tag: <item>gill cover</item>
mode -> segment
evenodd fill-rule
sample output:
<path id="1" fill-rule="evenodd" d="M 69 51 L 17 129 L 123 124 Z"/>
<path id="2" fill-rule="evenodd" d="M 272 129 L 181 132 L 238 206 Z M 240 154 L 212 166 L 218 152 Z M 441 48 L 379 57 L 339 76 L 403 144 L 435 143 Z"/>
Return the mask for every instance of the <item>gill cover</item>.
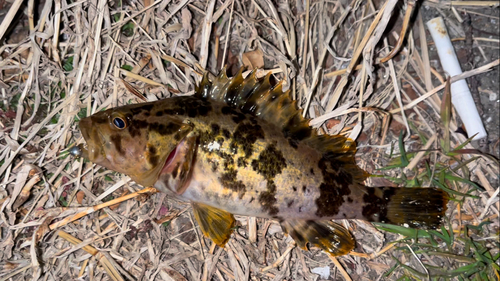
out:
<path id="1" fill-rule="evenodd" d="M 197 148 L 197 137 L 191 132 L 185 139 L 180 142 L 169 155 L 161 172 L 157 182 L 154 187 L 165 193 L 173 192 L 177 195 L 182 195 L 188 186 L 191 175 Z"/>

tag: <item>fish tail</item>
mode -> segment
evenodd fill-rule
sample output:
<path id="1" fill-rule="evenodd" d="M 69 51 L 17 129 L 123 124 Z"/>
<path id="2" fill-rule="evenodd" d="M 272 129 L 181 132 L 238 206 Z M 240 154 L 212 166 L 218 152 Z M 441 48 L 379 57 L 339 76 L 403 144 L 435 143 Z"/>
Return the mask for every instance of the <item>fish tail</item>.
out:
<path id="1" fill-rule="evenodd" d="M 347 254 L 354 248 L 355 243 L 353 238 L 347 229 L 340 225 L 331 221 L 293 220 L 288 220 L 280 222 L 285 233 L 289 234 L 302 249 L 307 250 L 308 244 L 318 247 L 322 249 L 329 254 L 333 256 L 339 256 Z"/>
<path id="2" fill-rule="evenodd" d="M 374 222 L 380 222 L 403 225 L 414 227 L 435 228 L 439 226 L 446 210 L 449 197 L 447 193 L 441 190 L 433 188 L 423 188 L 366 187 L 360 188 L 364 194 L 363 198 L 364 204 L 362 213 L 365 219 Z M 339 224 L 328 220 L 321 220 L 317 221 L 307 220 L 285 220 L 281 222 L 282 229 L 290 235 L 301 248 L 307 250 L 308 244 L 314 246 L 319 247 L 332 256 L 339 256 L 347 254 L 354 248 L 354 240 L 348 230 Z"/>
<path id="3" fill-rule="evenodd" d="M 367 187 L 363 200 L 365 204 L 363 208 L 363 215 L 370 221 L 404 225 L 411 227 L 435 228 L 439 226 L 447 208 L 449 197 L 447 193 L 442 190 L 431 188 L 400 188 L 394 187 L 372 188 Z"/>

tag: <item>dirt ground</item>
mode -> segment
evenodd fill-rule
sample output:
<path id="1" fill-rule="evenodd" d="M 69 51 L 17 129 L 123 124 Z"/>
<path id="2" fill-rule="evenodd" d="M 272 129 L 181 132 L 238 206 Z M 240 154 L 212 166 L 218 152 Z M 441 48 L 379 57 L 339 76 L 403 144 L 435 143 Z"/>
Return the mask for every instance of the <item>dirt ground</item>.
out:
<path id="1" fill-rule="evenodd" d="M 445 1 L 349 0 L 329 1 L 213 0 L 199 1 L 177 0 L 104 1 L 0 0 L 0 227 L 0 280 L 418 280 L 500 280 L 499 200 L 500 112 L 500 10 L 498 1 Z M 305 251 L 283 232 L 277 220 L 236 216 L 238 225 L 225 248 L 220 248 L 202 234 L 189 205 L 134 183 L 128 176 L 111 171 L 70 155 L 68 150 L 84 141 L 78 126 L 79 120 L 101 110 L 121 105 L 192 94 L 203 73 L 217 75 L 225 64 L 230 77 L 241 67 L 259 69 L 258 77 L 273 72 L 272 83 L 284 80 L 284 87 L 305 111 L 311 125 L 322 134 L 341 134 L 357 141 L 357 164 L 373 175 L 365 183 L 371 186 L 432 186 L 445 190 L 451 197 L 441 229 L 416 229 L 351 220 L 338 221 L 355 236 L 356 246 L 348 256 L 332 257 L 314 246 Z M 445 73 L 425 23 L 438 16 L 443 18 L 487 133 L 486 139 L 467 142 L 467 131 L 459 117 L 446 101 Z M 384 60 L 395 49 L 395 55 Z"/>

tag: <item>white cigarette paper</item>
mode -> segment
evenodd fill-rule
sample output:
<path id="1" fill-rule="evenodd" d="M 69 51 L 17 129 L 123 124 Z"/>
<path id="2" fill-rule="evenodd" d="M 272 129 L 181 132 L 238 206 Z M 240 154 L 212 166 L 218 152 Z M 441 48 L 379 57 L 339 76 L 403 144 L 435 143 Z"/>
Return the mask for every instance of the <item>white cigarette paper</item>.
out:
<path id="1" fill-rule="evenodd" d="M 473 99 L 471 95 L 470 90 L 466 81 L 463 79 L 451 84 L 452 102 L 455 108 L 466 128 L 468 135 L 472 136 L 477 133 L 477 134 L 474 138 L 475 140 L 483 138 L 487 135 Z M 427 22 L 427 26 L 436 46 L 443 69 L 447 72 L 449 76 L 454 76 L 462 73 L 460 65 L 443 20 L 440 16 Z"/>

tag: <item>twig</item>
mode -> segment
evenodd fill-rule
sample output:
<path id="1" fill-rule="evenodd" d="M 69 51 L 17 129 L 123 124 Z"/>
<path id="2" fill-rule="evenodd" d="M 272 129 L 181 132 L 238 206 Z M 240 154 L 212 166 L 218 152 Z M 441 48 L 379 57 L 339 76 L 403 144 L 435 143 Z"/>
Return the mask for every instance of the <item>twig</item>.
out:
<path id="1" fill-rule="evenodd" d="M 57 222 L 50 225 L 49 228 L 51 230 L 62 226 L 79 219 L 87 215 L 106 207 L 108 207 L 116 204 L 133 198 L 146 193 L 156 192 L 156 189 L 152 188 L 153 187 L 149 187 L 141 190 L 109 201 L 95 206 L 86 208 L 86 210 Z"/>

